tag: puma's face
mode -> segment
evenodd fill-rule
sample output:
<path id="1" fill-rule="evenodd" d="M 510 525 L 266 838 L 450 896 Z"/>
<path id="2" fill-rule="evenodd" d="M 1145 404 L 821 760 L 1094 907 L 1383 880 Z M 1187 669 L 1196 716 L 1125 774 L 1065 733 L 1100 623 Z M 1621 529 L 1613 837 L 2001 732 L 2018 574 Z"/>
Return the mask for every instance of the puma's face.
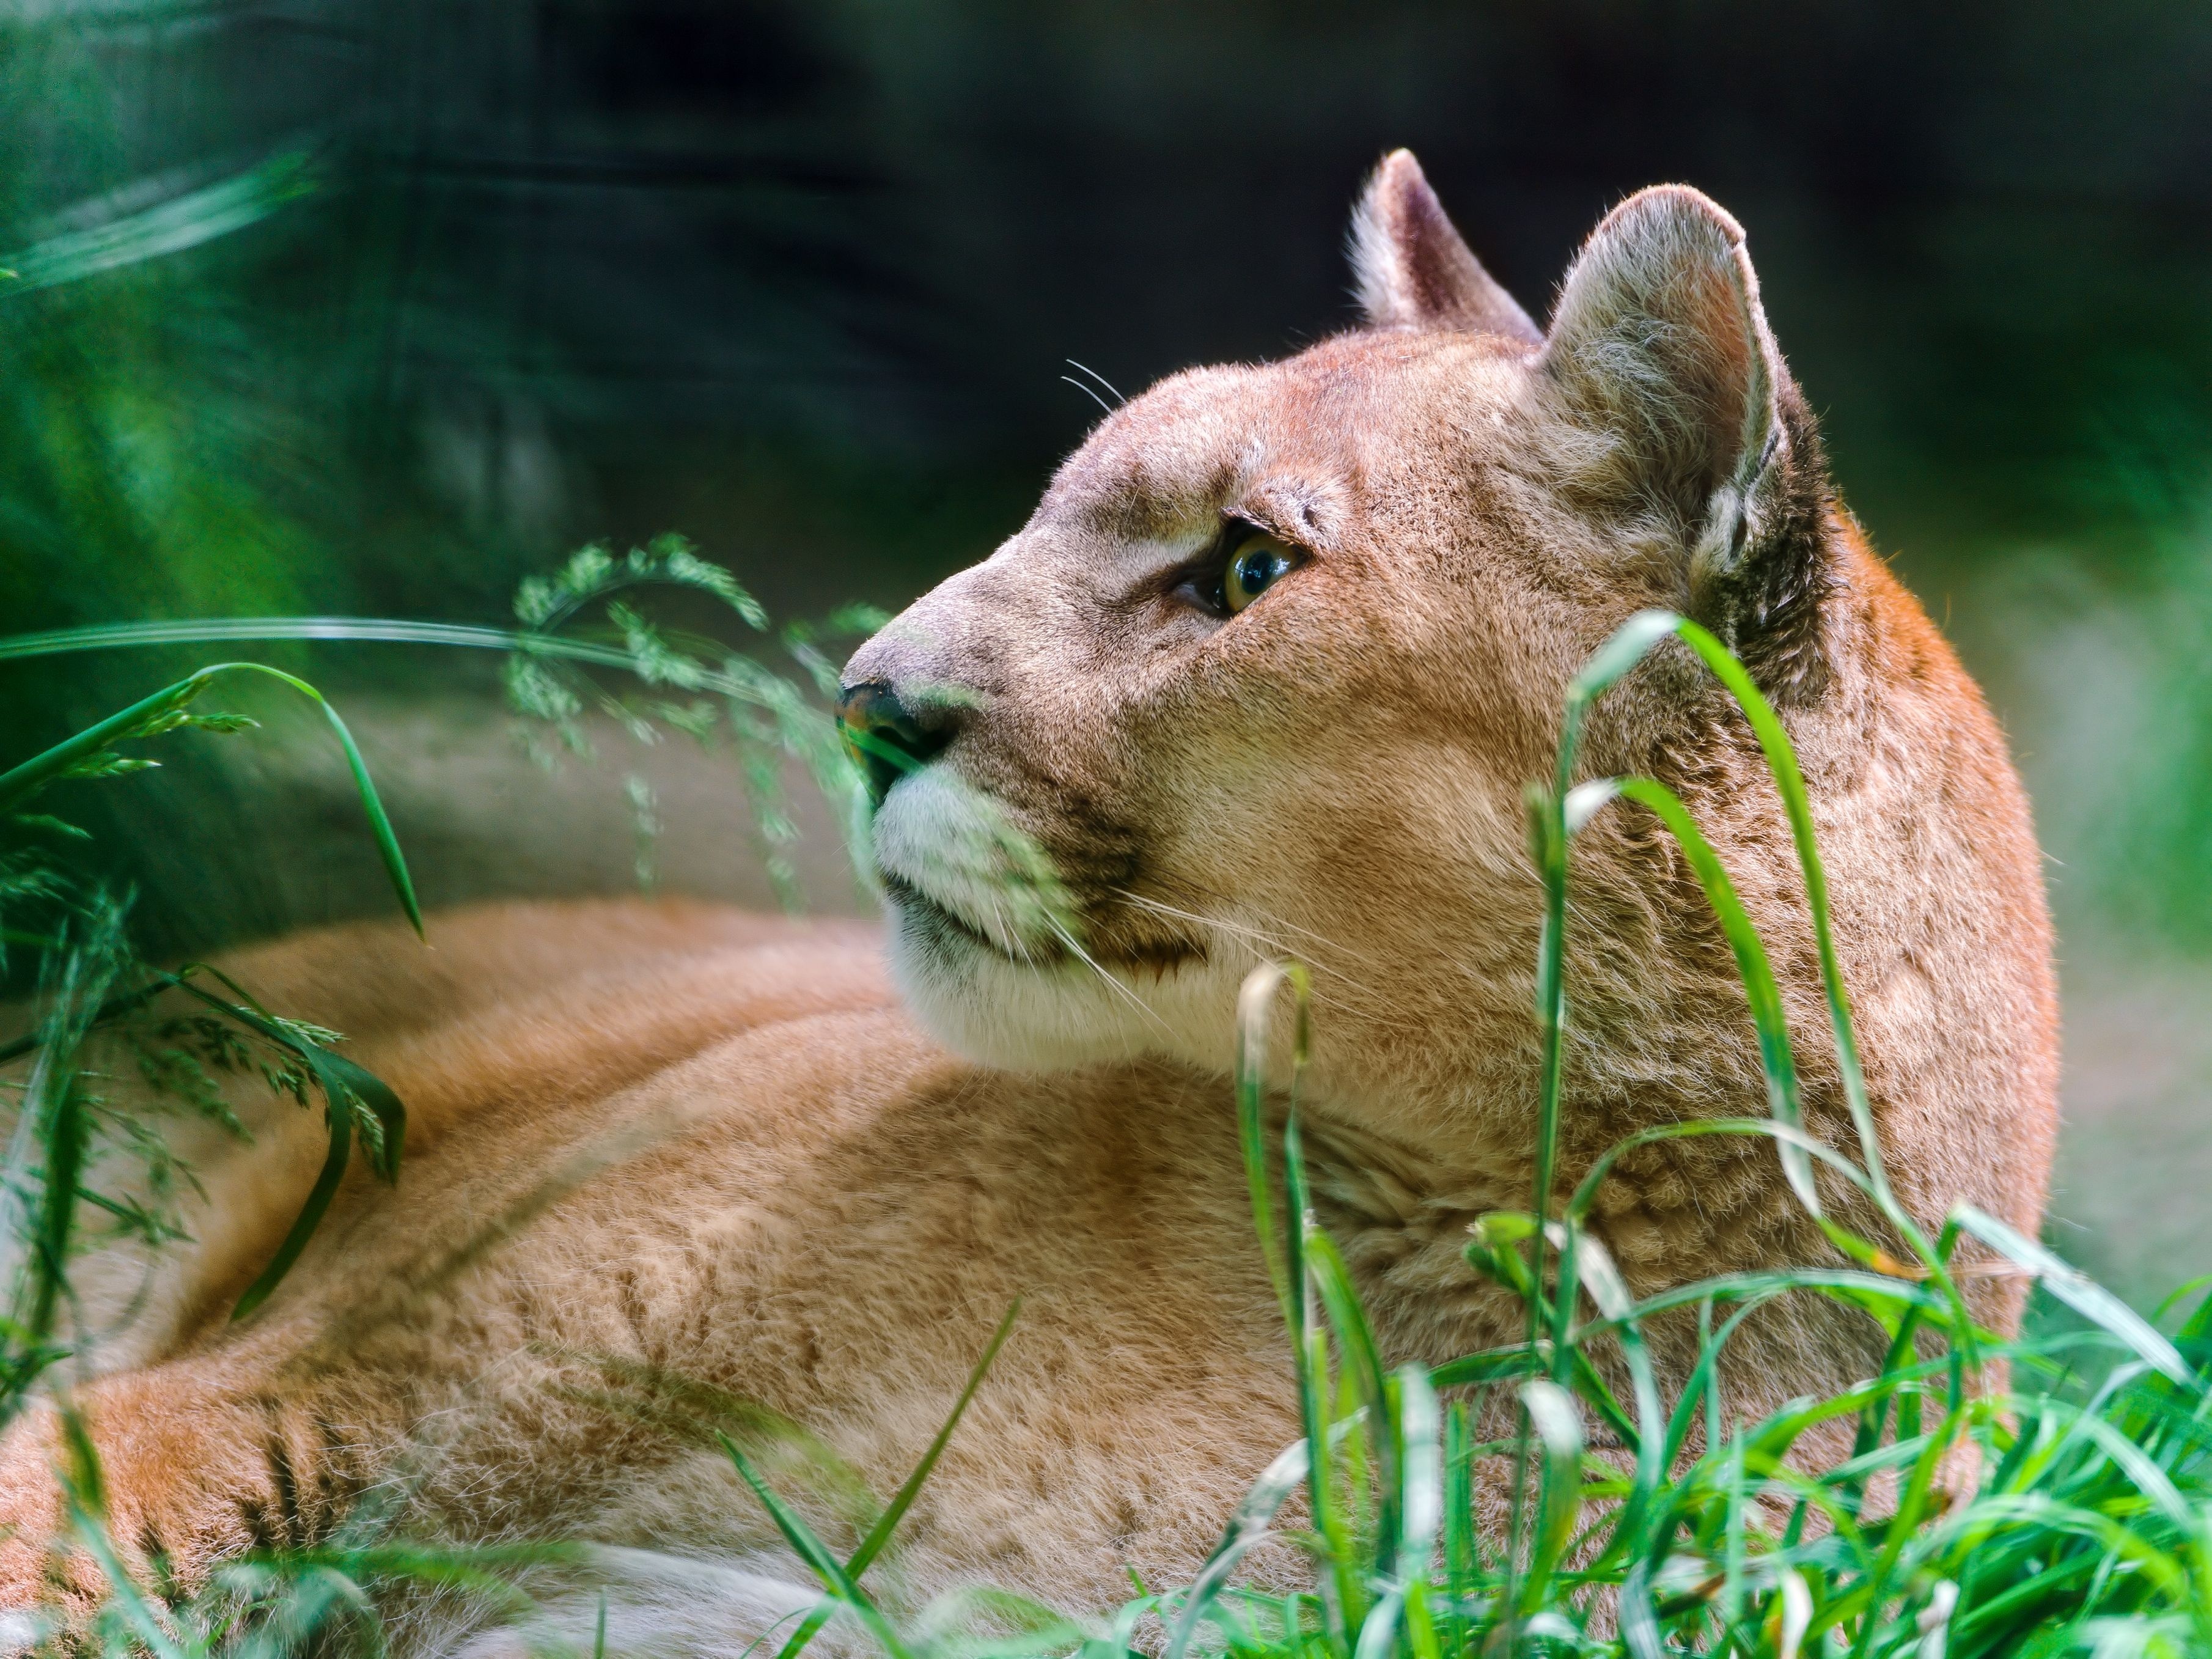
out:
<path id="1" fill-rule="evenodd" d="M 1030 1068 L 1153 1050 L 1219 1066 L 1230 1052 L 1237 988 L 1256 961 L 1292 956 L 1313 964 L 1326 1036 L 1317 1061 L 1350 1084 L 1419 1066 L 1438 1026 L 1495 1020 L 1509 1046 L 1523 1045 L 1539 893 L 1525 854 L 1524 783 L 1547 773 L 1566 680 L 1607 631 L 1640 605 L 1683 602 L 1707 544 L 1726 562 L 1773 529 L 1767 473 L 1788 455 L 1770 354 L 1734 224 L 1690 191 L 1648 192 L 1607 221 L 1571 279 L 1549 341 L 1474 262 L 1403 155 L 1384 164 L 1355 225 L 1370 326 L 1269 366 L 1205 368 L 1175 376 L 1113 413 L 1060 471 L 1030 523 L 989 558 L 923 597 L 854 658 L 842 713 L 878 785 L 872 848 L 893 915 L 895 966 L 917 1012 L 951 1045 L 992 1063 Z M 1609 347 L 1653 335 L 1635 306 L 1687 305 L 1719 340 L 1685 337 L 1668 408 L 1637 406 L 1651 369 Z M 1672 451 L 1648 463 L 1626 451 L 1657 436 Z"/>
<path id="2" fill-rule="evenodd" d="M 1149 1048 L 1224 1054 L 1238 981 L 1263 957 L 1296 956 L 1361 985 L 1445 956 L 1476 926 L 1462 883 L 1454 914 L 1419 865 L 1484 869 L 1525 909 L 1519 785 L 1535 772 L 1570 643 L 1547 641 L 1545 574 L 1497 506 L 1496 453 L 1519 424 L 1528 349 L 1496 336 L 1351 336 L 1276 366 L 1198 370 L 1170 380 L 1115 412 L 1064 467 L 1030 523 L 987 561 L 924 598 L 854 659 L 847 679 L 896 696 L 919 769 L 881 763 L 874 853 L 895 915 L 897 967 L 918 1011 L 955 1045 L 1000 1064 L 1048 1065 Z M 1420 928 L 1387 925 L 1430 886 Z"/>

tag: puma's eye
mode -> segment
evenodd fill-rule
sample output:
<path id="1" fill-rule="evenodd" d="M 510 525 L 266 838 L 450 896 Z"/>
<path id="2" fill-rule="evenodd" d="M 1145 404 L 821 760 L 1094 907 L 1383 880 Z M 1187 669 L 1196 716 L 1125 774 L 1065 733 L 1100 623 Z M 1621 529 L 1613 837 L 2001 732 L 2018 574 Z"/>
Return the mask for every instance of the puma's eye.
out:
<path id="1" fill-rule="evenodd" d="M 1293 568 L 1295 559 L 1291 550 L 1277 539 L 1262 532 L 1253 534 L 1238 542 L 1231 553 L 1223 573 L 1221 590 L 1223 608 L 1232 615 L 1241 611 Z"/>

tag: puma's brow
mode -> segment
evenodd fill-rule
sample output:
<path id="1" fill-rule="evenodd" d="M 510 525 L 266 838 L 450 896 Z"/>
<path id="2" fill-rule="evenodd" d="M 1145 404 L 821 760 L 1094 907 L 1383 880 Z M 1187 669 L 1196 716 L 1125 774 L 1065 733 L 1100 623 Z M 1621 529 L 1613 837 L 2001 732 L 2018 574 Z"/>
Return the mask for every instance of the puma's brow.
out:
<path id="1" fill-rule="evenodd" d="M 1263 533 L 1305 552 L 1319 551 L 1318 524 L 1311 509 L 1296 511 L 1292 504 L 1266 499 L 1243 499 L 1221 511 L 1218 521 L 1217 539 L 1232 539 L 1241 532 L 1254 532 Z"/>
<path id="2" fill-rule="evenodd" d="M 1154 542 L 1148 574 L 1150 584 L 1170 583 L 1222 557 L 1255 536 L 1267 536 L 1308 555 L 1314 551 L 1310 532 L 1283 522 L 1281 515 L 1246 501 L 1221 508 L 1207 521 L 1190 526 L 1183 536 Z"/>

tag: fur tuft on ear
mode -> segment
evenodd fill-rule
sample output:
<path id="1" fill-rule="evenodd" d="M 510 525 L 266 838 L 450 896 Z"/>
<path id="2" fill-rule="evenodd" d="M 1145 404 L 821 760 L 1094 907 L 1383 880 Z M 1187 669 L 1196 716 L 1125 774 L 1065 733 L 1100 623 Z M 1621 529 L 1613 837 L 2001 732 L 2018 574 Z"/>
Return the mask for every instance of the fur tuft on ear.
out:
<path id="1" fill-rule="evenodd" d="M 1371 176 L 1352 218 L 1349 248 L 1359 299 L 1372 327 L 1491 332 L 1537 345 L 1544 337 L 1527 313 L 1480 264 L 1448 218 L 1411 152 L 1401 149 L 1388 155 Z"/>
<path id="2" fill-rule="evenodd" d="M 1816 432 L 1770 331 L 1741 225 L 1707 197 L 1684 185 L 1643 190 L 1615 209 L 1592 234 L 1564 284 L 1541 362 L 1567 419 L 1582 434 L 1568 467 L 1575 485 L 1623 517 L 1643 521 L 1684 549 L 1691 603 L 1730 632 L 1759 629 L 1816 592 L 1826 489 Z"/>

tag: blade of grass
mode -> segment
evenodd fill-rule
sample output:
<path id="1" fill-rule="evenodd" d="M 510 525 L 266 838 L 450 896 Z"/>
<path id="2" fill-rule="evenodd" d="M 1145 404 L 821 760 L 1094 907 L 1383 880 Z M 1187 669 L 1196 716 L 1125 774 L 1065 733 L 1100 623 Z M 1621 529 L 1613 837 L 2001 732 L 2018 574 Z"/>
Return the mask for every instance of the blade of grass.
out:
<path id="1" fill-rule="evenodd" d="M 346 1171 L 353 1139 L 352 1103 L 349 1095 L 325 1093 L 325 1105 L 330 1122 L 329 1146 L 323 1165 L 297 1218 L 264 1268 L 240 1296 L 229 1316 L 233 1323 L 246 1318 L 264 1304 L 300 1258 L 333 1201 Z"/>
<path id="2" fill-rule="evenodd" d="M 78 1075 L 71 1055 L 51 1056 L 58 1063 L 41 1068 L 42 1075 L 33 1081 L 40 1116 L 37 1136 L 45 1158 L 31 1255 L 32 1296 L 25 1326 L 28 1348 L 41 1354 L 53 1331 L 59 1300 L 67 1285 L 67 1265 L 88 1135 Z"/>
<path id="3" fill-rule="evenodd" d="M 394 1091 L 373 1073 L 316 1044 L 301 1041 L 264 1011 L 224 1001 L 179 975 L 173 977 L 174 988 L 234 1018 L 299 1056 L 311 1068 L 324 1096 L 331 1142 L 323 1166 L 297 1218 L 270 1262 L 240 1297 L 229 1316 L 234 1322 L 246 1318 L 266 1300 L 295 1264 L 332 1204 L 343 1176 L 358 1127 L 357 1110 L 374 1115 L 380 1128 L 371 1146 L 371 1166 L 387 1182 L 396 1182 L 404 1149 L 406 1110 Z M 228 976 L 210 969 L 242 999 L 246 994 Z"/>
<path id="4" fill-rule="evenodd" d="M 1572 1534 L 1574 1518 L 1579 1509 L 1583 1437 L 1579 1419 L 1569 1394 L 1554 1383 L 1540 1378 L 1523 1382 L 1519 1393 L 1535 1435 L 1543 1448 L 1544 1462 L 1539 1523 L 1533 1538 L 1528 1566 L 1521 1588 L 1521 1613 L 1524 1618 L 1538 1611 L 1555 1588 L 1554 1570 Z"/>
<path id="5" fill-rule="evenodd" d="M 1396 1542 L 1399 1569 L 1410 1584 L 1427 1571 L 1442 1518 L 1443 1488 L 1441 1417 L 1438 1403 L 1424 1367 L 1410 1364 L 1394 1371 L 1391 1381 L 1401 1446 L 1400 1474 L 1402 1495 L 1399 1506 L 1400 1531 Z"/>
<path id="6" fill-rule="evenodd" d="M 1717 854 L 1673 791 L 1650 779 L 1633 778 L 1618 783 L 1619 796 L 1637 802 L 1660 817 L 1684 852 L 1729 939 L 1757 1031 L 1772 1117 L 1793 1128 L 1803 1127 L 1799 1085 L 1782 999 L 1765 948 Z M 1806 1210 L 1815 1218 L 1821 1214 L 1809 1161 L 1802 1149 L 1786 1138 L 1777 1143 L 1785 1176 Z"/>
<path id="7" fill-rule="evenodd" d="M 1467 1646 L 1469 1633 L 1463 1605 L 1476 1587 L 1483 1570 L 1474 1527 L 1472 1438 L 1468 1407 L 1464 1401 L 1452 1401 L 1444 1418 L 1443 1559 L 1447 1612 L 1444 1635 L 1449 1650 L 1456 1655 Z"/>
<path id="8" fill-rule="evenodd" d="M 241 672 L 259 674 L 277 680 L 311 699 L 320 708 L 338 739 L 385 868 L 406 915 L 419 937 L 424 931 L 421 912 L 406 863 L 367 765 L 343 719 L 317 689 L 299 678 L 260 663 L 233 662 L 210 665 L 0 775 L 0 816 L 7 813 L 76 765 L 106 750 L 111 743 L 132 738 L 190 704 L 218 677 Z"/>
<path id="9" fill-rule="evenodd" d="M 1807 791 L 1793 747 L 1778 716 L 1739 659 L 1711 633 L 1688 619 L 1677 617 L 1672 630 L 1691 647 L 1735 698 L 1753 729 L 1781 795 L 1796 846 L 1810 909 L 1845 1100 L 1860 1138 L 1866 1169 L 1879 1199 L 1887 1203 L 1890 1194 L 1832 931 L 1826 877 L 1817 844 Z"/>
<path id="10" fill-rule="evenodd" d="M 1395 1414 L 1389 1411 L 1386 1376 L 1381 1355 L 1344 1260 L 1326 1232 L 1309 1222 L 1304 1252 L 1309 1273 L 1335 1334 L 1341 1362 L 1351 1375 L 1370 1428 L 1370 1438 L 1378 1455 L 1375 1484 L 1380 1504 L 1376 1535 L 1380 1554 L 1375 1570 L 1383 1577 L 1392 1576 L 1398 1523 L 1402 1449 L 1396 1443 Z"/>
<path id="11" fill-rule="evenodd" d="M 1583 1279 L 1601 1316 L 1611 1321 L 1631 1375 L 1637 1410 L 1635 1423 L 1620 1430 L 1636 1451 L 1636 1470 L 1629 1498 L 1617 1516 L 1605 1555 L 1633 1549 L 1641 1520 L 1653 1503 L 1667 1472 L 1661 1449 L 1663 1412 L 1656 1376 L 1633 1308 L 1633 1299 L 1609 1252 L 1593 1235 L 1576 1241 L 1576 1254 L 1583 1265 Z M 1577 1354 L 1584 1354 L 1586 1346 L 1577 1337 Z"/>
<path id="12" fill-rule="evenodd" d="M 0 637 L 0 662 L 97 650 L 188 644 L 225 644 L 298 641 L 417 645 L 489 650 L 631 672 L 637 666 L 634 655 L 620 647 L 526 630 L 380 618 L 281 617 L 225 618 L 108 624 Z M 699 678 L 696 689 L 772 712 L 775 705 L 757 676 L 707 670 Z"/>
<path id="13" fill-rule="evenodd" d="M 1021 1309 L 1018 1297 L 1009 1308 L 967 1379 L 949 1414 L 921 1457 L 865 1538 L 845 1563 L 845 1573 L 856 1583 L 887 1544 L 941 1456 L 973 1397 L 1011 1332 Z M 782 1647 L 777 1659 L 796 1659 L 831 1615 L 826 1607 L 813 1610 Z"/>
<path id="14" fill-rule="evenodd" d="M 1291 1287 L 1292 1346 L 1303 1423 L 1310 1448 L 1332 1447 L 1332 1419 L 1328 1396 L 1329 1379 L 1326 1335 L 1316 1316 L 1312 1275 L 1306 1261 L 1305 1246 L 1314 1231 L 1298 1121 L 1294 1114 L 1285 1127 L 1283 1146 L 1287 1216 L 1284 1230 L 1286 1276 Z M 1310 1458 L 1309 1488 L 1311 1520 L 1324 1544 L 1329 1569 L 1326 1582 L 1331 1593 L 1322 1599 L 1330 1638 L 1347 1647 L 1364 1613 L 1364 1599 L 1355 1568 L 1353 1550 L 1336 1498 L 1330 1457 L 1319 1455 Z"/>
<path id="15" fill-rule="evenodd" d="M 1253 969 L 1241 984 L 1237 1008 L 1236 1076 L 1240 1143 L 1255 1226 L 1266 1262 L 1286 1322 L 1291 1321 L 1291 1287 L 1273 1208 L 1267 1164 L 1263 1115 L 1270 1018 L 1275 994 L 1288 984 L 1294 996 L 1292 1088 L 1306 1061 L 1310 1045 L 1310 981 L 1303 964 L 1270 962 Z"/>
<path id="16" fill-rule="evenodd" d="M 1249 1490 L 1185 1597 L 1165 1651 L 1165 1659 L 1182 1659 L 1195 1631 L 1226 1585 L 1231 1573 L 1249 1549 L 1263 1538 L 1277 1511 L 1310 1471 L 1308 1443 L 1301 1439 L 1279 1454 Z"/>
<path id="17" fill-rule="evenodd" d="M 70 1504 L 71 1523 L 81 1544 L 98 1565 L 112 1596 L 137 1638 L 160 1659 L 188 1659 L 187 1654 L 166 1631 L 116 1553 L 103 1526 L 72 1498 Z"/>
<path id="18" fill-rule="evenodd" d="M 2203 1383 L 2170 1341 L 2122 1301 L 2061 1258 L 2002 1221 L 1971 1206 L 1959 1206 L 1952 1213 L 1960 1226 L 2012 1261 L 2033 1271 L 2048 1291 L 2078 1313 L 2119 1338 L 2168 1379 L 2193 1392 L 2202 1392 Z"/>
<path id="19" fill-rule="evenodd" d="M 0 299 L 14 297 L 187 250 L 254 224 L 313 191 L 316 183 L 310 157 L 302 152 L 280 154 L 240 173 L 91 228 L 59 234 L 0 258 L 0 264 L 15 280 L 0 282 Z"/>
<path id="20" fill-rule="evenodd" d="M 732 1439 L 718 1431 L 717 1437 L 740 1475 L 751 1488 L 792 1549 L 838 1601 L 849 1607 L 891 1659 L 913 1659 L 913 1656 L 871 1598 L 866 1596 L 805 1521 L 775 1493 Z"/>
<path id="21" fill-rule="evenodd" d="M 1867 1598 L 1869 1612 L 1852 1650 L 1855 1657 L 1869 1654 L 1880 1625 L 1878 1614 L 1929 1499 L 1939 1468 L 1960 1423 L 1959 1413 L 1952 1413 L 1936 1431 L 1929 1436 L 1921 1455 L 1917 1459 L 1894 1513 L 1888 1521 L 1887 1539 L 1869 1580 Z"/>

